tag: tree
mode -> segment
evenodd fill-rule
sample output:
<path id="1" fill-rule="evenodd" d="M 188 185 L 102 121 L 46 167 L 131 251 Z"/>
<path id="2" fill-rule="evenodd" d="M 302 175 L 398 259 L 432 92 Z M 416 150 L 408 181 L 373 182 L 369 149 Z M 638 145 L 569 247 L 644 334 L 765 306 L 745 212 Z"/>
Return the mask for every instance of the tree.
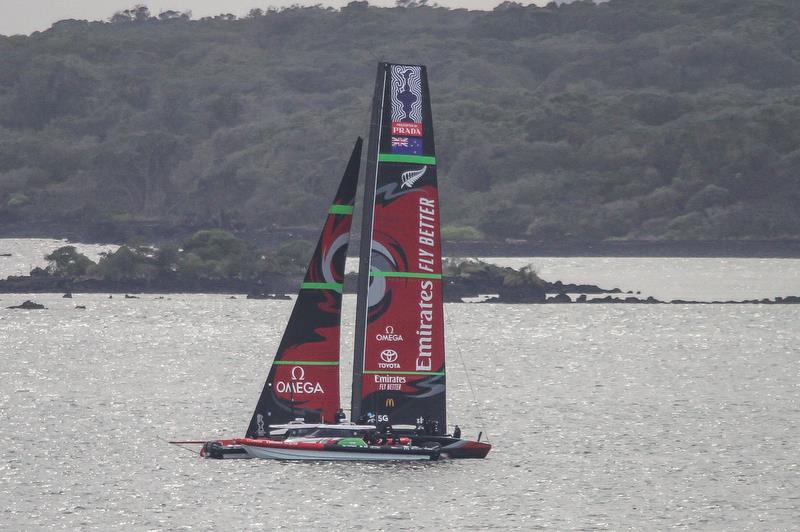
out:
<path id="1" fill-rule="evenodd" d="M 80 277 L 86 275 L 90 267 L 96 264 L 83 254 L 77 251 L 75 247 L 70 245 L 60 247 L 44 257 L 50 263 L 47 269 L 50 274 L 62 277 Z"/>
<path id="2" fill-rule="evenodd" d="M 506 1 L 492 11 L 451 10 L 404 0 L 397 4 L 410 9 L 370 7 L 367 2 L 351 2 L 339 11 L 319 6 L 255 9 L 241 21 L 228 14 L 189 22 L 189 14 L 167 9 L 156 17 L 142 4 L 118 12 L 109 24 L 63 22 L 33 36 L 0 37 L 0 219 L 25 223 L 91 223 L 109 227 L 109 236 L 141 223 L 165 229 L 219 227 L 234 231 L 269 233 L 277 227 L 315 229 L 334 186 L 353 138 L 366 132 L 375 56 L 429 64 L 444 225 L 476 228 L 486 239 L 527 238 L 541 239 L 672 238 L 678 233 L 709 238 L 755 238 L 800 237 L 800 103 L 795 92 L 800 81 L 799 6 L 795 0 L 722 0 L 555 2 L 543 7 Z M 404 46 L 400 55 L 386 42 L 386 27 L 403 28 Z M 207 269 L 224 273 L 231 263 L 209 264 Z"/>

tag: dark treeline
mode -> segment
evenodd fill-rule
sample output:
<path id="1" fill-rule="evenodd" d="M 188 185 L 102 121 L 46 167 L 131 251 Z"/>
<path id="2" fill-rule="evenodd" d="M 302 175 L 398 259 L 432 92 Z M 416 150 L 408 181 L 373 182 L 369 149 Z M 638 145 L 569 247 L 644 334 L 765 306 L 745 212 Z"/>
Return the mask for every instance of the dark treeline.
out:
<path id="1" fill-rule="evenodd" d="M 793 0 L 615 0 L 604 4 L 577 2 L 540 8 L 505 2 L 490 13 L 412 5 L 388 9 L 355 2 L 340 10 L 311 7 L 252 13 L 242 20 L 229 15 L 195 21 L 177 11 L 151 15 L 146 8 L 130 9 L 105 22 L 64 21 L 31 36 L 0 37 L 0 225 L 57 221 L 65 224 L 146 222 L 160 225 L 255 230 L 280 226 L 316 226 L 321 222 L 355 136 L 366 134 L 375 63 L 379 59 L 429 64 L 439 153 L 446 238 L 702 239 L 799 237 L 800 229 L 800 2 Z"/>

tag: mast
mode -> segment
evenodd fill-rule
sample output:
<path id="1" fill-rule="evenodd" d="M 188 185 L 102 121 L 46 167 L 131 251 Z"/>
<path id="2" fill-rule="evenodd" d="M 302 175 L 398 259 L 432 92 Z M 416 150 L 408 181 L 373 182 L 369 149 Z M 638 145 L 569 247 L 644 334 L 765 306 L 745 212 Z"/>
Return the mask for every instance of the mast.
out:
<path id="1" fill-rule="evenodd" d="M 437 171 L 431 110 L 426 68 L 420 65 L 379 63 L 373 107 L 365 187 L 355 340 L 352 418 L 356 419 L 366 413 L 374 414 L 376 422 L 399 424 L 426 424 L 430 433 L 443 434 L 446 426 L 444 327 Z"/>
<path id="2" fill-rule="evenodd" d="M 343 177 L 331 206 L 313 255 L 310 261 L 290 318 L 246 432 L 246 437 L 255 438 L 267 436 L 268 426 L 290 422 L 297 414 L 310 422 L 335 419 L 335 414 L 340 407 L 339 382 L 341 311 L 344 270 L 362 149 L 362 138 L 356 142 Z"/>
<path id="3" fill-rule="evenodd" d="M 362 381 L 368 306 L 367 296 L 370 282 L 369 272 L 372 247 L 372 228 L 374 217 L 375 191 L 377 178 L 379 145 L 383 113 L 383 103 L 388 67 L 387 63 L 379 63 L 376 79 L 371 113 L 369 139 L 365 169 L 364 190 L 357 285 L 356 329 L 354 340 L 354 353 L 351 408 L 351 420 L 357 420 L 362 414 Z"/>

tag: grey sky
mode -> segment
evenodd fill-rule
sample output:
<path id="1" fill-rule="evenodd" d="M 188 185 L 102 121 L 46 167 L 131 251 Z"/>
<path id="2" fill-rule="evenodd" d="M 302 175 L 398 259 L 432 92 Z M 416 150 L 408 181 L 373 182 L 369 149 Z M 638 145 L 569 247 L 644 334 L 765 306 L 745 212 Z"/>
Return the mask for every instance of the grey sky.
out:
<path id="1" fill-rule="evenodd" d="M 284 6 L 294 4 L 312 5 L 318 3 L 339 7 L 346 4 L 351 0 L 290 0 L 270 2 L 263 0 L 74 0 L 0 0 L 0 35 L 24 34 L 45 30 L 54 22 L 64 19 L 106 20 L 115 12 L 140 4 L 146 4 L 154 14 L 171 9 L 179 11 L 191 10 L 194 19 L 224 13 L 232 13 L 240 16 L 245 14 L 252 8 L 259 7 L 263 9 L 269 6 Z M 503 0 L 432 0 L 443 6 L 490 10 Z M 394 5 L 394 0 L 370 0 L 371 5 L 388 6 Z M 542 5 L 550 0 L 521 0 L 523 4 L 534 3 Z"/>

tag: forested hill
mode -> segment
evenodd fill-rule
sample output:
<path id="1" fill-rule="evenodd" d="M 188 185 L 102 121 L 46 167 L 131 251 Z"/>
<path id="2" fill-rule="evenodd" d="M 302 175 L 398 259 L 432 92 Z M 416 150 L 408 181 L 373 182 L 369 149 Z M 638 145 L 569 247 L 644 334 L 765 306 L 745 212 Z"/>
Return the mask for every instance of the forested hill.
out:
<path id="1" fill-rule="evenodd" d="M 794 0 L 614 0 L 601 4 L 578 2 L 541 8 L 507 3 L 488 13 L 413 5 L 388 9 L 355 2 L 342 9 L 301 8 L 193 21 L 175 12 L 152 16 L 144 9 L 125 11 L 109 22 L 64 21 L 31 36 L 0 37 L 0 227 L 28 222 L 146 221 L 164 225 L 216 226 L 249 230 L 279 226 L 319 226 L 356 137 L 366 133 L 377 60 L 428 64 L 439 153 L 444 223 L 449 237 L 524 238 L 533 240 L 631 238 L 690 239 L 799 237 L 800 229 L 800 2 Z"/>

